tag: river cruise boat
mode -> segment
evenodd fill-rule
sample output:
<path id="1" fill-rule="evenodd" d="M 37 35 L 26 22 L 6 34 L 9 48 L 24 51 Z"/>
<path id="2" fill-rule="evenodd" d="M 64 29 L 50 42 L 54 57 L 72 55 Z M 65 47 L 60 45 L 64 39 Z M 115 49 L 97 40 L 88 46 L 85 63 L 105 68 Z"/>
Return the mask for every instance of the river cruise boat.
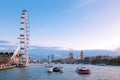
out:
<path id="1" fill-rule="evenodd" d="M 90 74 L 90 69 L 86 68 L 87 67 L 83 67 L 81 68 L 77 68 L 76 71 L 78 74 Z"/>

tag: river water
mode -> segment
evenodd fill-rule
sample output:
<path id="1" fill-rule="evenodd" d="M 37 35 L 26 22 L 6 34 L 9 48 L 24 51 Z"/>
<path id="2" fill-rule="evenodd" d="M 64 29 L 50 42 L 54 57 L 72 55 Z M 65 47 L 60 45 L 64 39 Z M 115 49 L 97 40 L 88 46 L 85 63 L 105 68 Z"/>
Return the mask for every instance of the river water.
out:
<path id="1" fill-rule="evenodd" d="M 30 66 L 23 68 L 17 68 L 1 71 L 0 72 L 0 80 L 120 80 L 120 66 L 104 66 L 90 65 L 74 64 L 53 64 L 53 66 L 64 67 L 64 73 L 58 73 L 60 72 L 56 73 L 55 72 L 51 73 L 47 73 L 48 68 L 44 68 L 46 67 L 39 65 L 41 64 L 31 64 Z M 77 74 L 75 70 L 76 70 L 77 66 L 78 67 L 80 66 L 84 66 L 90 68 L 91 72 L 91 74 L 87 75 L 83 75 Z"/>

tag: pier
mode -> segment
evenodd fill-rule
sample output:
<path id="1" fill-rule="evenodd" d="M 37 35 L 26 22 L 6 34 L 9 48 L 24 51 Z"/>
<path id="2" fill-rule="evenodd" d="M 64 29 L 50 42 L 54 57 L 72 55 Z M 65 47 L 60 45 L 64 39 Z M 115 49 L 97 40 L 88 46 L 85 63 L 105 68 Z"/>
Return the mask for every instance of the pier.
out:
<path id="1" fill-rule="evenodd" d="M 6 64 L 1 64 L 0 67 L 0 71 L 2 70 L 13 69 L 11 68 L 16 68 L 16 65 Z"/>
<path id="2" fill-rule="evenodd" d="M 13 65 L 9 63 L 10 59 L 13 54 L 13 52 L 8 52 L 10 53 L 6 52 L 2 53 L 4 52 L 0 52 L 0 71 L 3 70 L 12 69 L 10 68 L 15 68 L 16 66 L 17 65 Z"/>

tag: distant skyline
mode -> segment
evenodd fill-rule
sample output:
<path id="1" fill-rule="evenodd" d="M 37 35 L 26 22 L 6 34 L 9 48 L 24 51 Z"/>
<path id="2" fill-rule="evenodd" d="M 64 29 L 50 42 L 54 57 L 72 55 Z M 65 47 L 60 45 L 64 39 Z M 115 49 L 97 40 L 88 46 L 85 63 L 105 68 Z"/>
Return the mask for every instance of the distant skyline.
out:
<path id="1" fill-rule="evenodd" d="M 120 47 L 120 0 L 0 0 L 0 30 L 0 40 L 10 41 L 12 43 L 16 43 L 20 40 L 17 39 L 19 35 L 20 29 L 19 31 L 20 25 L 21 19 L 20 19 L 23 8 L 27 10 L 29 14 L 30 34 L 30 44 L 38 46 L 55 47 L 53 46 L 58 47 L 69 48 L 78 50 L 85 49 L 109 49 L 113 50 L 119 47 Z"/>

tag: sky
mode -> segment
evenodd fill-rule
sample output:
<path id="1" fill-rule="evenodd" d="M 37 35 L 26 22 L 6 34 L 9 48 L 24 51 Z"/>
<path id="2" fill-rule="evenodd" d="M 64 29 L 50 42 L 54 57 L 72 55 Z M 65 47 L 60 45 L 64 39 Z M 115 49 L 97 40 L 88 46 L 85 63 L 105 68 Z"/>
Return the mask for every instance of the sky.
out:
<path id="1" fill-rule="evenodd" d="M 86 49 L 108 49 L 113 50 L 119 47 L 120 47 L 120 0 L 0 0 L 0 40 L 10 41 L 12 43 L 16 43 L 20 41 L 18 39 L 20 31 L 19 28 L 21 27 L 20 23 L 21 19 L 20 19 L 23 8 L 27 10 L 29 15 L 30 35 L 30 45 L 42 46 L 51 47 L 62 47 L 66 49 L 69 48 L 77 50 Z"/>

